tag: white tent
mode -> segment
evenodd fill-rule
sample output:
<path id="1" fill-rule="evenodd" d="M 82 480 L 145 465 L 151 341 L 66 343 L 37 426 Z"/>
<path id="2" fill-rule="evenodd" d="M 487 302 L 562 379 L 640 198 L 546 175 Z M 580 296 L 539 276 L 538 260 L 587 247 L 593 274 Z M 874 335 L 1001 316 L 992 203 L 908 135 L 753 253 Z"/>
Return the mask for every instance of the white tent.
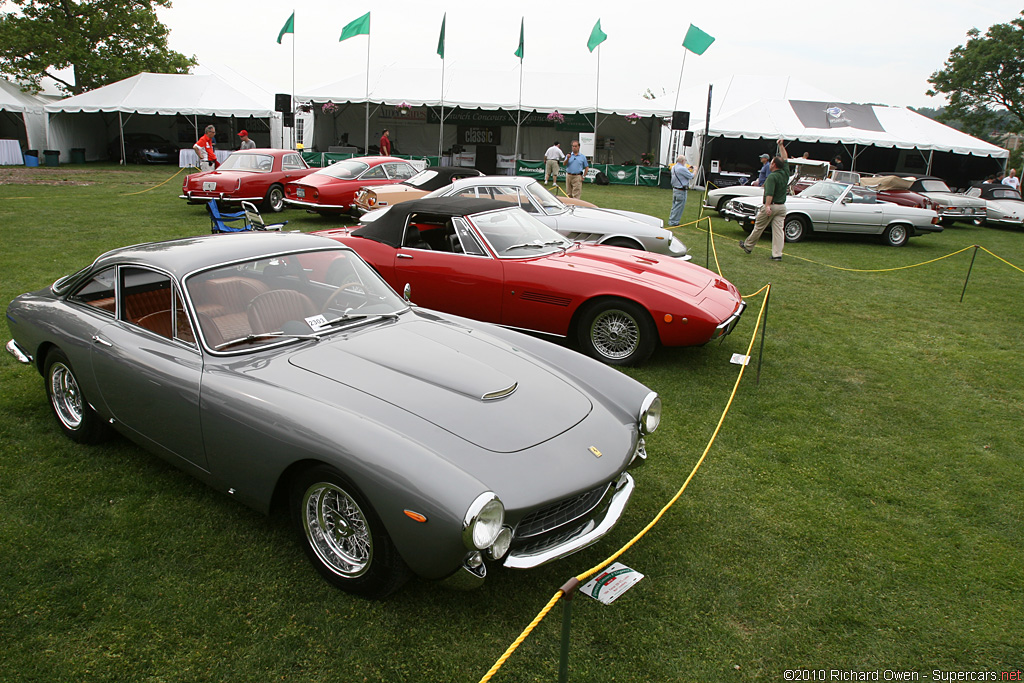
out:
<path id="1" fill-rule="evenodd" d="M 18 85 L 0 79 L 0 138 L 17 140 L 19 147 L 38 150 L 45 146 L 46 136 L 46 119 L 44 111 L 45 100 L 41 98 L 22 92 Z M 15 163 L 6 157 L 2 160 L 6 163 Z M 19 158 L 16 163 L 22 163 Z"/>
<path id="2" fill-rule="evenodd" d="M 226 81 L 214 75 L 140 73 L 132 77 L 46 106 L 50 124 L 50 147 L 69 155 L 72 148 L 85 148 L 87 159 L 102 159 L 107 157 L 107 142 L 118 137 L 118 131 L 144 130 L 160 134 L 185 148 L 189 148 L 211 117 L 245 119 L 252 117 L 262 122 L 264 132 L 269 131 L 268 144 L 280 145 L 280 117 L 270 107 L 236 88 Z M 191 125 L 183 129 L 177 125 L 178 117 L 185 117 Z M 139 121 L 138 116 L 154 117 Z"/>

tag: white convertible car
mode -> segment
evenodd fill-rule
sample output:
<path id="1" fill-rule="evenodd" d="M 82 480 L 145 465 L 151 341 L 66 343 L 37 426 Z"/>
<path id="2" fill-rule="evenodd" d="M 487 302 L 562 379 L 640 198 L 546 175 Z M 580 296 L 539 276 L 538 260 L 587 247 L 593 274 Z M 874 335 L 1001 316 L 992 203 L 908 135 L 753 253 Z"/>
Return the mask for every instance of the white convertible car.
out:
<path id="1" fill-rule="evenodd" d="M 792 158 L 788 160 L 791 170 L 789 185 L 791 194 L 796 192 L 792 189 L 799 183 L 803 183 L 808 185 L 828 177 L 831 169 L 829 162 L 799 158 Z M 741 197 L 758 197 L 763 196 L 764 189 L 760 186 L 743 184 L 712 189 L 707 194 L 703 205 L 705 209 L 717 211 L 721 215 L 729 201 Z"/>
<path id="2" fill-rule="evenodd" d="M 974 223 L 978 225 L 990 224 L 1000 226 L 1020 227 L 1024 226 L 1024 201 L 1018 189 L 1001 184 L 987 183 L 979 187 L 973 187 L 965 193 L 968 197 L 972 197 L 984 199 L 986 203 L 986 218 L 975 218 Z"/>
<path id="3" fill-rule="evenodd" d="M 788 198 L 786 202 L 785 238 L 787 242 L 798 242 L 812 232 L 851 233 L 881 236 L 883 242 L 892 246 L 904 246 L 911 236 L 942 231 L 938 214 L 932 210 L 899 205 L 879 200 L 875 191 L 864 187 L 831 181 L 821 181 L 794 196 Z M 764 201 L 759 197 L 733 199 L 726 205 L 723 216 L 727 220 L 736 220 L 748 233 L 752 228 L 755 216 Z"/>

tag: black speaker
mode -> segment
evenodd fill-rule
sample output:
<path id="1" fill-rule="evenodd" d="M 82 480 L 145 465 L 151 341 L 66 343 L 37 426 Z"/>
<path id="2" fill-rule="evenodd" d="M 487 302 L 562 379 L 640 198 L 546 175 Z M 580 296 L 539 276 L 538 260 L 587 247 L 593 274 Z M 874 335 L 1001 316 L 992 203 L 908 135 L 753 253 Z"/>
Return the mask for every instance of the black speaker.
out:
<path id="1" fill-rule="evenodd" d="M 279 93 L 275 95 L 275 111 L 287 113 L 292 111 L 292 103 L 290 94 L 285 94 Z"/>
<path id="2" fill-rule="evenodd" d="M 683 146 L 688 147 L 692 146 L 693 142 L 694 134 L 692 131 L 687 131 L 684 133 Z"/>
<path id="3" fill-rule="evenodd" d="M 294 112 L 282 112 L 282 126 L 290 128 L 294 127 L 295 117 Z"/>
<path id="4" fill-rule="evenodd" d="M 672 130 L 687 130 L 689 126 L 689 112 L 678 111 L 674 111 L 672 115 L 672 122 L 671 126 Z"/>

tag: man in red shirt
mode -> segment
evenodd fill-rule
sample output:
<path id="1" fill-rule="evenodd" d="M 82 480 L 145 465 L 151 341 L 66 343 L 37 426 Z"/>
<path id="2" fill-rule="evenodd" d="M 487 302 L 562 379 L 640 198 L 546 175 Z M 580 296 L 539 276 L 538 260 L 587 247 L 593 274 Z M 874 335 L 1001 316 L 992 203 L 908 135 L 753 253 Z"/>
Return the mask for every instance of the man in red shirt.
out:
<path id="1" fill-rule="evenodd" d="M 193 147 L 199 159 L 199 165 L 200 171 L 209 171 L 214 170 L 217 166 L 216 156 L 213 144 L 215 133 L 215 126 L 209 124 L 205 129 L 204 134 L 195 144 Z"/>
<path id="2" fill-rule="evenodd" d="M 391 143 L 389 137 L 389 130 L 384 128 L 379 144 L 379 154 L 383 156 L 390 156 L 391 152 Z"/>

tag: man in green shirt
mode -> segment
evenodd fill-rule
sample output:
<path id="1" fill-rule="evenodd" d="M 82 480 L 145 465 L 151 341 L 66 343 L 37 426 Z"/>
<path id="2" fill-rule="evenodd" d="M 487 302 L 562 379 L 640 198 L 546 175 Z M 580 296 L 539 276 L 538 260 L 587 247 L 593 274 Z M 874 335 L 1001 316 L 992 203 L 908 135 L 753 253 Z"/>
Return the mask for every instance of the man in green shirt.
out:
<path id="1" fill-rule="evenodd" d="M 778 139 L 778 154 L 771 161 L 769 174 L 764 184 L 764 203 L 757 213 L 751 233 L 745 240 L 739 242 L 739 247 L 749 254 L 758 241 L 763 231 L 770 223 L 772 231 L 772 244 L 771 261 L 781 261 L 783 252 L 786 209 L 785 205 L 790 177 L 789 158 L 782 139 Z"/>

